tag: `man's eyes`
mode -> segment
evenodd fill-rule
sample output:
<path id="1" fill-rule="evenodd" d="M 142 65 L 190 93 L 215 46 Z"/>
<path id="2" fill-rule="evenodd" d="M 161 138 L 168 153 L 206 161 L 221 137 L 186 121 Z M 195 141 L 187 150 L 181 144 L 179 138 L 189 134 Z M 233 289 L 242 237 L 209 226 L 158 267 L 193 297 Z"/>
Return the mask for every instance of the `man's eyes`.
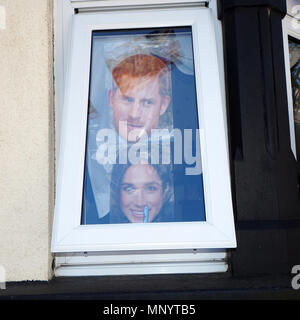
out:
<path id="1" fill-rule="evenodd" d="M 130 97 L 122 96 L 122 100 L 127 103 L 131 103 L 135 100 L 134 99 Z"/>
<path id="2" fill-rule="evenodd" d="M 147 107 L 149 107 L 153 105 L 154 103 L 155 102 L 151 99 L 144 99 L 140 101 L 141 105 Z M 125 96 L 122 96 L 122 100 L 126 103 L 132 103 L 134 102 L 134 98 Z"/>
<path id="3" fill-rule="evenodd" d="M 145 99 L 143 102 L 145 106 L 151 106 L 153 103 L 153 101 L 151 100 Z"/>

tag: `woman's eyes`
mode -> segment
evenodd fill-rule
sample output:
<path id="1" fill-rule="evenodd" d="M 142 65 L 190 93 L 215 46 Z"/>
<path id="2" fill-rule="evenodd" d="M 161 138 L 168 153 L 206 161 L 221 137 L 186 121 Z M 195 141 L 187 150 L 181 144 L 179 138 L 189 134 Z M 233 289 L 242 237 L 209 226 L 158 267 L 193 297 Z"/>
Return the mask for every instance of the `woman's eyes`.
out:
<path id="1" fill-rule="evenodd" d="M 123 191 L 128 192 L 133 192 L 135 190 L 133 186 L 129 185 L 125 186 L 123 186 L 122 189 Z"/>
<path id="2" fill-rule="evenodd" d="M 124 185 L 126 186 L 122 186 L 122 191 L 124 191 L 128 193 L 131 193 L 135 191 L 136 190 L 138 190 L 134 187 L 136 186 L 130 185 Z M 159 188 L 157 186 L 153 185 L 145 185 L 143 189 L 147 192 L 156 192 Z"/>
<path id="3" fill-rule="evenodd" d="M 153 192 L 159 189 L 155 186 L 151 185 L 148 186 L 146 186 L 146 191 Z"/>

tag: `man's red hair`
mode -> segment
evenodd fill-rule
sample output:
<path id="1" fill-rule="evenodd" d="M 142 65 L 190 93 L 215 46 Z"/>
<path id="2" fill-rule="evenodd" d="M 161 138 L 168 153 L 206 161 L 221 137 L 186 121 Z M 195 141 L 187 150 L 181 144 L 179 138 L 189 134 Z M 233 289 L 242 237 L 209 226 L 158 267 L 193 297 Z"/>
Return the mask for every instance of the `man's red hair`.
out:
<path id="1" fill-rule="evenodd" d="M 143 78 L 147 79 L 155 77 L 161 77 L 163 70 L 167 70 L 166 65 L 162 60 L 154 56 L 145 54 L 137 54 L 126 58 L 117 64 L 113 70 L 112 75 L 115 82 L 123 94 L 128 90 L 132 89 L 137 83 L 138 78 Z"/>

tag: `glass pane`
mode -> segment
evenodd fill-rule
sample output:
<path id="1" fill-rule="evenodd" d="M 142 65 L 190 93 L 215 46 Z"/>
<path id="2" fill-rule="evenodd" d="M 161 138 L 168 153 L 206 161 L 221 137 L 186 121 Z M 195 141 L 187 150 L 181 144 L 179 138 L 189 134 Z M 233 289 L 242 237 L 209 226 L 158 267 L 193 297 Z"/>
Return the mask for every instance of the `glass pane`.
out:
<path id="1" fill-rule="evenodd" d="M 160 28 L 108 31 L 94 31 L 92 35 L 92 43 L 88 122 L 81 224 L 102 224 L 199 221 L 205 221 L 205 211 L 200 152 L 198 114 L 197 107 L 191 27 Z"/>
<path id="2" fill-rule="evenodd" d="M 294 122 L 295 127 L 296 145 L 297 159 L 300 160 L 300 42 L 295 39 L 290 38 L 289 41 L 290 60 L 291 72 L 292 91 L 293 97 Z"/>
<path id="3" fill-rule="evenodd" d="M 291 12 L 294 16 L 297 12 L 298 14 L 299 8 L 297 8 L 295 7 L 300 5 L 300 4 L 299 0 L 287 0 L 287 8 L 288 12 Z"/>

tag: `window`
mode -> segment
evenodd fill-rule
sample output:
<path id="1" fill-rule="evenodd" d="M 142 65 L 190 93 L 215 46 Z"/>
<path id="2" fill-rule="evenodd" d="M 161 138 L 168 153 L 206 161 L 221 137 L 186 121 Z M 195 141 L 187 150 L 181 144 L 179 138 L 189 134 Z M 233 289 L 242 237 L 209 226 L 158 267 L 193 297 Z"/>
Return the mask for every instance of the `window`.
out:
<path id="1" fill-rule="evenodd" d="M 200 154 L 195 84 L 192 37 L 192 27 L 169 27 L 105 31 L 93 31 L 88 125 L 82 210 L 82 224 L 96 224 L 140 222 L 205 221 L 205 213 Z"/>
<path id="2" fill-rule="evenodd" d="M 300 132 L 299 130 L 300 122 L 299 86 L 300 86 L 299 79 L 299 73 L 298 71 L 300 55 L 300 31 L 299 14 L 298 14 L 300 7 L 295 1 L 287 1 L 288 14 L 283 21 L 283 28 L 285 52 L 285 59 L 287 83 L 290 127 L 291 145 L 293 151 L 296 158 L 299 160 L 300 144 Z"/>
<path id="3" fill-rule="evenodd" d="M 293 111 L 294 125 L 296 145 L 296 154 L 298 161 L 300 158 L 300 42 L 298 39 L 290 37 L 289 40 L 290 62 L 291 78 L 292 89 L 293 105 Z"/>
<path id="4" fill-rule="evenodd" d="M 195 5 L 187 8 L 143 8 L 128 10 L 115 10 L 93 13 L 82 12 L 73 16 L 71 47 L 64 104 L 56 203 L 53 231 L 52 252 L 70 252 L 185 249 L 212 248 L 227 248 L 236 246 L 232 209 L 224 108 L 222 104 L 221 87 L 213 20 L 211 10 L 202 6 Z"/>

